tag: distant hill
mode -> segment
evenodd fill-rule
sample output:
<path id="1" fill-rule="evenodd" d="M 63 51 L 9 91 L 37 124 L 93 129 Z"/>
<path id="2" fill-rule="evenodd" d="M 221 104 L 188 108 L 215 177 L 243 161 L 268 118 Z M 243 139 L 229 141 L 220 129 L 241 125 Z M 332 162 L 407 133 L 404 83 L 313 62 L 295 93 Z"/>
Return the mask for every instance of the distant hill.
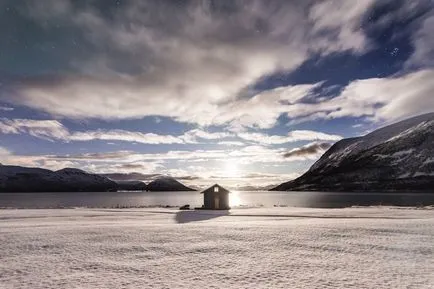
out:
<path id="1" fill-rule="evenodd" d="M 112 180 L 119 184 L 119 190 L 142 190 L 143 186 L 143 185 L 146 187 L 143 190 L 154 191 L 194 191 L 196 190 L 186 186 L 178 181 L 172 177 L 159 174 L 145 174 L 133 172 L 134 173 L 113 173 L 99 174 L 102 176 L 107 177 Z M 142 183 L 146 181 L 149 183 L 146 186 L 144 183 Z"/>
<path id="2" fill-rule="evenodd" d="M 56 171 L 37 168 L 31 168 L 16 166 L 0 165 L 0 192 L 52 192 L 99 191 L 112 191 L 117 189 L 117 184 L 109 179 L 105 177 L 95 174 L 91 174 L 78 169 L 68 168 Z"/>
<path id="3" fill-rule="evenodd" d="M 146 182 L 147 181 L 152 180 L 162 175 L 160 174 L 145 174 L 134 172 L 130 173 L 110 173 L 100 174 L 100 175 L 108 178 L 115 181 L 142 181 Z"/>
<path id="4" fill-rule="evenodd" d="M 194 191 L 194 189 L 188 187 L 178 181 L 174 178 L 166 176 L 161 177 L 157 178 L 156 179 L 150 182 L 147 186 L 147 190 L 150 191 Z"/>
<path id="5" fill-rule="evenodd" d="M 120 191 L 146 191 L 147 187 L 146 183 L 145 183 L 141 181 L 136 181 L 132 180 L 130 181 L 126 180 L 128 181 L 115 181 L 117 184 L 117 189 Z"/>
<path id="6" fill-rule="evenodd" d="M 275 185 L 269 185 L 265 186 L 242 186 L 231 188 L 232 190 L 239 191 L 266 191 L 271 189 L 277 186 Z"/>
<path id="7" fill-rule="evenodd" d="M 419 190 L 429 192 L 434 192 L 434 112 L 402 121 L 382 128 L 362 137 L 344 139 L 334 144 L 307 172 L 297 179 L 284 183 L 272 189 L 281 191 L 292 190 L 346 191 L 404 191 Z"/>

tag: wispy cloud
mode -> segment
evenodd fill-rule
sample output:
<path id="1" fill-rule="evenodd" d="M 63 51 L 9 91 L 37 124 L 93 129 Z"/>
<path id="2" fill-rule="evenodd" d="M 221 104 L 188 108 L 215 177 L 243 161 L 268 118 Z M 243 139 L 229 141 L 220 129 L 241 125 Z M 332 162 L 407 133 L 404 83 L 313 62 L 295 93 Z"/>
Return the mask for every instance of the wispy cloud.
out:
<path id="1" fill-rule="evenodd" d="M 246 144 L 240 141 L 221 141 L 217 143 L 220 145 L 229 146 L 243 146 Z"/>
<path id="2" fill-rule="evenodd" d="M 2 118 L 0 121 L 0 133 L 9 134 L 19 134 L 24 133 L 40 138 L 48 140 L 59 139 L 66 139 L 69 135 L 68 130 L 59 122 L 55 120 L 42 120 L 20 119 L 10 119 Z"/>
<path id="3" fill-rule="evenodd" d="M 134 132 L 122 130 L 99 130 L 95 131 L 75 132 L 66 136 L 65 140 L 70 141 L 85 141 L 96 140 L 117 141 L 121 141 L 134 142 L 148 144 L 180 144 L 185 142 L 181 138 L 169 135 L 161 135 L 152 133 L 148 133 Z"/>
<path id="4" fill-rule="evenodd" d="M 336 141 L 342 139 L 342 137 L 338 135 L 322 133 L 322 132 L 307 130 L 296 130 L 288 133 L 287 136 L 275 135 L 269 135 L 261 133 L 239 133 L 237 136 L 245 140 L 263 144 L 282 144 L 300 141 L 310 141 L 315 140 Z"/>
<path id="5" fill-rule="evenodd" d="M 202 140 L 216 140 L 225 138 L 233 135 L 225 132 L 208 132 L 203 130 L 197 129 L 190 130 L 179 136 L 167 135 L 163 135 L 152 133 L 145 133 L 134 131 L 129 131 L 116 129 L 108 130 L 100 130 L 76 132 L 70 132 L 61 122 L 54 120 L 9 119 L 4 118 L 0 120 L 0 133 L 7 134 L 28 134 L 32 136 L 52 141 L 56 140 L 68 142 L 73 141 L 90 141 L 94 140 L 115 141 L 121 141 L 148 144 L 189 144 L 198 143 Z"/>

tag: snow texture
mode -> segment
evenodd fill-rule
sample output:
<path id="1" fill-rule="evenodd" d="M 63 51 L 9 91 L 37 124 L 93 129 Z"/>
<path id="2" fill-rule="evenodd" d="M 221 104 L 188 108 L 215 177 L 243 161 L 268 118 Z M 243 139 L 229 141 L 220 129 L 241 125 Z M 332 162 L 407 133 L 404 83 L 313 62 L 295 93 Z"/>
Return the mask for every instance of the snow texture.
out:
<path id="1" fill-rule="evenodd" d="M 430 208 L 420 209 L 384 207 L 367 208 L 326 209 L 280 208 L 240 209 L 229 211 L 180 211 L 169 209 L 132 209 L 116 210 L 98 209 L 0 210 L 0 288 L 245 288 L 395 288 L 434 288 L 434 210 Z"/>

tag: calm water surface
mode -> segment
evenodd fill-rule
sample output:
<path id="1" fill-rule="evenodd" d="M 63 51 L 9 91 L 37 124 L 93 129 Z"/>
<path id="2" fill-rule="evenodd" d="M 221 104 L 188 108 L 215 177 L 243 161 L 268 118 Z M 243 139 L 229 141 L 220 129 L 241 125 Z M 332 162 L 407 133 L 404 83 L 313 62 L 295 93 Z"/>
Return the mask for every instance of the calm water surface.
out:
<path id="1" fill-rule="evenodd" d="M 93 192 L 89 193 L 79 192 L 69 193 L 0 193 L 0 208 L 47 208 L 70 207 L 125 207 L 180 206 L 188 203 L 192 207 L 200 207 L 203 203 L 203 196 L 198 192 Z M 332 208 L 354 206 L 385 205 L 408 206 L 434 205 L 434 194 L 404 193 L 397 194 L 393 193 L 344 193 L 322 192 L 280 192 L 258 191 L 244 191 L 242 192 L 231 192 L 230 197 L 230 203 L 231 207 L 244 206 L 262 206 L 266 207 L 281 206 L 315 207 Z"/>

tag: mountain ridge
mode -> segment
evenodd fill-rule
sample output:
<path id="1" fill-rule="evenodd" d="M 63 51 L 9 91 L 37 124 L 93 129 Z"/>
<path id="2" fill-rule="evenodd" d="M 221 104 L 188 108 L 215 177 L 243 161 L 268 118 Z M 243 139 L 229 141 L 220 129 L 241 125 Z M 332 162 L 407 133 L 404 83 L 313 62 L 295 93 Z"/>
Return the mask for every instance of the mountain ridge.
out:
<path id="1" fill-rule="evenodd" d="M 325 152 L 318 161 L 314 163 L 308 171 L 297 179 L 283 183 L 271 190 L 277 190 L 352 191 L 421 191 L 434 192 L 434 113 L 428 113 L 395 123 L 376 130 L 364 136 L 344 139 L 336 143 Z"/>
<path id="2" fill-rule="evenodd" d="M 94 174 L 88 173 L 79 169 L 71 168 L 66 168 L 56 171 L 52 171 L 47 169 L 5 165 L 0 165 L 0 192 L 71 192 L 80 191 L 84 192 L 99 191 L 112 191 L 117 189 L 116 183 L 104 177 Z"/>

